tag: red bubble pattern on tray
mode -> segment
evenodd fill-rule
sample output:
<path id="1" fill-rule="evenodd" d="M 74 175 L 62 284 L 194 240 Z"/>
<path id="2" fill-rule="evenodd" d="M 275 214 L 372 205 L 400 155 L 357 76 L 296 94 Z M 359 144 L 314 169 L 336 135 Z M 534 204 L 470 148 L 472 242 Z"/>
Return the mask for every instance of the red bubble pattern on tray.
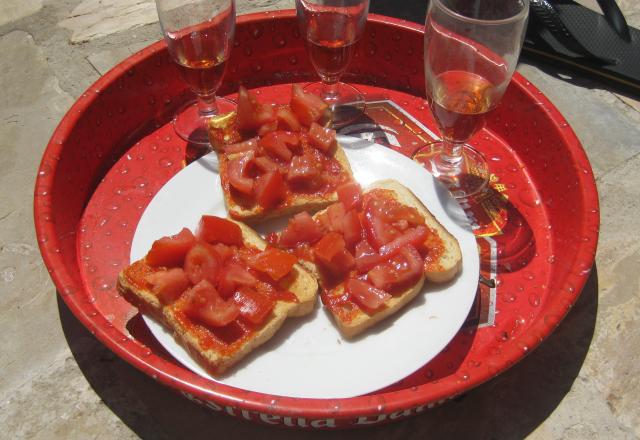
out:
<path id="1" fill-rule="evenodd" d="M 178 364 L 154 341 L 132 306 L 119 296 L 115 286 L 118 272 L 127 265 L 131 241 L 140 216 L 157 191 L 185 165 L 186 144 L 174 134 L 168 118 L 188 96 L 162 41 L 145 49 L 120 64 L 92 86 L 74 104 L 53 135 L 42 160 L 35 187 L 35 221 L 41 253 L 61 296 L 81 322 L 115 353 L 149 375 L 217 411 L 268 423 L 278 421 L 286 426 L 317 427 L 385 422 L 412 415 L 488 380 L 518 361 L 552 332 L 576 300 L 588 276 L 594 260 L 599 222 L 597 195 L 591 167 L 573 131 L 555 107 L 528 81 L 516 74 L 502 102 L 473 141 L 486 155 L 495 178 L 492 185 L 511 221 L 495 239 L 497 243 L 496 316 L 493 326 L 464 328 L 438 357 L 409 377 L 384 390 L 356 398 L 328 400 L 287 398 L 240 390 L 203 379 Z M 371 16 L 347 80 L 359 82 L 369 99 L 389 99 L 429 129 L 437 131 L 423 99 L 422 36 L 420 27 L 400 20 Z M 240 83 L 259 89 L 261 101 L 277 101 L 288 98 L 288 83 L 314 79 L 292 11 L 249 15 L 239 18 L 235 44 L 222 93 L 233 93 Z M 395 149 L 410 155 L 419 145 L 407 145 Z"/>

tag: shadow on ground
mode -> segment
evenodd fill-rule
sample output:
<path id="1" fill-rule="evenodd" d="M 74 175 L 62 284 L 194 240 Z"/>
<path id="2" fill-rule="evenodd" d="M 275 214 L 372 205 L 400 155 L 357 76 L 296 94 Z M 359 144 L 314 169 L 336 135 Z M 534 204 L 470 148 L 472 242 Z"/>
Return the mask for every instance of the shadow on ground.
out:
<path id="1" fill-rule="evenodd" d="M 164 438 L 168 439 L 255 438 L 268 439 L 319 438 L 350 438 L 383 439 L 436 438 L 521 439 L 533 431 L 551 414 L 571 388 L 579 373 L 590 346 L 595 327 L 598 304 L 598 282 L 596 266 L 573 309 L 554 333 L 525 359 L 500 376 L 455 400 L 421 415 L 398 423 L 354 431 L 314 432 L 289 431 L 253 424 L 216 413 L 189 401 L 154 381 L 117 357 L 91 335 L 77 320 L 62 301 L 58 300 L 62 328 L 76 362 L 89 383 L 107 407 L 141 438 L 150 439 Z"/>

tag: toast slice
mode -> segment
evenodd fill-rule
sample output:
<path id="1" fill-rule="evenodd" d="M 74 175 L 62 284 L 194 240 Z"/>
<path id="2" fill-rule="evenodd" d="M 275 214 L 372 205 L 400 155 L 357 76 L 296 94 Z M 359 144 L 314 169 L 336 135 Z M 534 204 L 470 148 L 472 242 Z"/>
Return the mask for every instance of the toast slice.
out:
<path id="1" fill-rule="evenodd" d="M 225 203 L 230 216 L 235 219 L 250 223 L 297 213 L 303 211 L 315 212 L 337 201 L 336 187 L 353 179 L 352 171 L 344 151 L 335 138 L 335 131 L 322 126 L 330 111 L 327 104 L 318 97 L 304 92 L 299 85 L 293 84 L 290 104 L 275 105 L 258 102 L 257 97 L 243 87 L 239 87 L 237 111 L 215 116 L 209 120 L 209 137 L 213 150 L 217 153 L 221 180 Z"/>
<path id="2" fill-rule="evenodd" d="M 434 256 L 425 258 L 424 271 L 420 277 L 411 285 L 398 292 L 394 292 L 393 296 L 384 302 L 384 307 L 373 313 L 368 313 L 352 303 L 347 307 L 337 307 L 332 305 L 334 300 L 346 296 L 345 280 L 337 284 L 331 283 L 327 288 L 323 273 L 316 264 L 308 260 L 303 260 L 302 264 L 320 280 L 322 301 L 332 314 L 335 323 L 341 334 L 346 338 L 353 338 L 401 309 L 420 293 L 426 281 L 436 283 L 444 283 L 454 278 L 461 269 L 462 257 L 460 246 L 454 236 L 442 226 L 424 204 L 407 188 L 395 180 L 383 180 L 372 183 L 363 193 L 376 189 L 380 189 L 392 191 L 394 199 L 402 204 L 416 209 L 420 215 L 424 218 L 425 224 L 439 239 L 438 246 L 439 250 Z M 314 214 L 313 219 L 318 220 L 327 210 Z"/>
<path id="3" fill-rule="evenodd" d="M 265 320 L 257 327 L 251 327 L 250 331 L 235 335 L 229 329 L 235 322 L 224 327 L 225 331 L 218 331 L 207 327 L 191 320 L 181 309 L 185 300 L 184 294 L 173 303 L 164 305 L 152 291 L 149 284 L 144 281 L 146 275 L 162 269 L 155 268 L 146 263 L 146 258 L 135 262 L 127 268 L 120 272 L 118 280 L 118 289 L 124 297 L 142 312 L 152 316 L 166 327 L 173 331 L 174 337 L 212 376 L 219 376 L 256 348 L 270 339 L 289 317 L 306 315 L 312 311 L 316 301 L 318 286 L 316 279 L 298 263 L 294 264 L 291 272 L 281 281 L 279 286 L 295 295 L 295 301 L 287 300 L 277 300 L 272 310 Z M 239 222 L 234 222 L 240 227 L 244 243 L 263 251 L 266 247 L 266 243 L 254 230 Z"/>

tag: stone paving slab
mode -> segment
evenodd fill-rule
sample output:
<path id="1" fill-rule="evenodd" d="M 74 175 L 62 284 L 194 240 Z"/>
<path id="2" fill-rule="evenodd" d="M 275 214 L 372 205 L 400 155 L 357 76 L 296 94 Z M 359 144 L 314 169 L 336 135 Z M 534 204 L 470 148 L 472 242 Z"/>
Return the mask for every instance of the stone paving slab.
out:
<path id="1" fill-rule="evenodd" d="M 2 153 L 0 164 L 0 187 L 3 191 L 0 206 L 0 284 L 2 291 L 0 298 L 0 345 L 3 354 L 2 369 L 3 373 L 0 377 L 0 395 L 6 395 L 10 389 L 42 373 L 41 367 L 50 363 L 64 350 L 64 340 L 58 332 L 48 330 L 57 320 L 55 291 L 39 254 L 32 223 L 32 195 L 38 165 L 49 136 L 74 99 L 60 89 L 57 79 L 48 68 L 45 55 L 36 45 L 30 35 L 21 31 L 14 31 L 0 37 L 0 52 L 8 62 L 2 63 L 0 71 L 0 146 Z"/>

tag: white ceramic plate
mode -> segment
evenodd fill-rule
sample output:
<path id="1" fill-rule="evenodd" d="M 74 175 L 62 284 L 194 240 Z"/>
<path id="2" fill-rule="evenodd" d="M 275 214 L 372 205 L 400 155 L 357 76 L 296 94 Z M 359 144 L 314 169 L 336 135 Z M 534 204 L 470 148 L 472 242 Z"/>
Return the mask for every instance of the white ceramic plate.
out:
<path id="1" fill-rule="evenodd" d="M 423 293 L 404 309 L 353 341 L 347 341 L 342 338 L 319 301 L 314 311 L 306 317 L 289 319 L 273 338 L 234 367 L 228 375 L 215 380 L 205 372 L 173 338 L 169 331 L 149 317 L 144 317 L 151 331 L 162 345 L 181 363 L 201 376 L 238 388 L 259 392 L 293 397 L 316 398 L 343 398 L 365 394 L 385 387 L 411 374 L 436 356 L 456 334 L 466 318 L 474 299 L 478 282 L 479 262 L 475 238 L 467 225 L 459 220 L 465 218 L 459 206 L 427 172 L 412 160 L 380 145 L 371 144 L 367 148 L 345 149 L 356 179 L 364 187 L 377 180 L 391 178 L 398 180 L 413 191 L 440 221 L 459 241 L 463 256 L 463 271 L 454 281 L 444 285 L 426 285 Z M 142 258 L 157 238 L 176 233 L 183 227 L 195 228 L 202 214 L 226 216 L 219 176 L 213 171 L 212 156 L 205 156 L 179 172 L 158 192 L 145 211 L 138 225 L 131 248 L 131 262 Z M 264 233 L 284 224 L 286 220 L 259 227 L 259 232 Z M 343 145 L 356 141 L 352 138 L 340 138 Z"/>

